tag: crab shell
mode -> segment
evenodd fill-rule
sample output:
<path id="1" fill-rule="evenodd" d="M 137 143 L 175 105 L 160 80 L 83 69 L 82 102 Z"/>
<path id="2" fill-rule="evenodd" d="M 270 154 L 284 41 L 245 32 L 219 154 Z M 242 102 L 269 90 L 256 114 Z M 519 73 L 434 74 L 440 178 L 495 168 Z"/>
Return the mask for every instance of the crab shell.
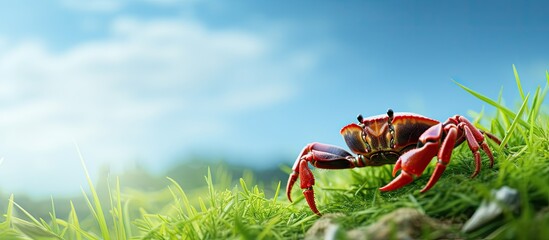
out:
<path id="1" fill-rule="evenodd" d="M 359 124 L 352 123 L 342 128 L 340 132 L 349 148 L 353 152 L 358 155 L 359 165 L 366 166 L 378 166 L 386 164 L 394 164 L 402 154 L 414 148 L 418 145 L 420 136 L 430 127 L 440 122 L 417 114 L 409 113 L 395 113 L 394 115 L 390 114 L 379 115 L 366 118 L 359 117 Z"/>

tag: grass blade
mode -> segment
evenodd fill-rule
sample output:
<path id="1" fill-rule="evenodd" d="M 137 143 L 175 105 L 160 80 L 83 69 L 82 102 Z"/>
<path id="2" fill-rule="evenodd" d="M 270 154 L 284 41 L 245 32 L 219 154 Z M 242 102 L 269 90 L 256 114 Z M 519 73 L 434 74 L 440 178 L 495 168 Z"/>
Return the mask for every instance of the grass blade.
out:
<path id="1" fill-rule="evenodd" d="M 25 215 L 36 225 L 41 225 L 40 221 L 39 221 L 35 218 L 27 211 L 21 207 L 21 206 L 14 202 L 11 203 L 18 208 L 19 208 L 20 211 Z M 12 199 L 11 201 L 13 201 Z M 16 219 L 15 217 L 14 219 Z"/>
<path id="2" fill-rule="evenodd" d="M 57 222 L 57 219 L 55 206 L 53 198 L 53 195 L 51 198 L 52 210 L 52 212 L 50 214 L 52 222 L 53 231 L 56 233 L 59 233 L 59 226 Z"/>
<path id="3" fill-rule="evenodd" d="M 524 101 L 525 97 L 521 83 L 518 73 L 514 64 L 512 65 L 515 78 L 517 86 L 518 89 L 522 100 Z"/>
<path id="4" fill-rule="evenodd" d="M 529 136 L 528 140 L 529 144 L 531 144 L 533 140 L 534 130 L 534 126 L 535 120 L 537 117 L 539 96 L 540 92 L 540 88 L 539 86 L 536 90 L 532 103 L 531 111 L 530 112 L 528 116 L 527 121 L 530 123 L 531 127 L 529 130 Z"/>
<path id="5" fill-rule="evenodd" d="M 82 240 L 82 237 L 80 225 L 79 221 L 74 205 L 72 201 L 70 201 L 71 211 L 70 209 L 69 218 L 69 228 L 72 233 L 71 235 L 72 239 Z"/>
<path id="6" fill-rule="evenodd" d="M 503 113 L 509 117 L 513 119 L 517 119 L 518 123 L 519 123 L 528 130 L 530 128 L 530 124 L 520 118 L 516 118 L 516 114 L 511 111 L 511 110 L 487 97 L 461 84 L 456 81 L 453 82 L 455 83 L 463 89 L 470 93 L 474 96 L 487 103 L 495 107 L 501 111 Z"/>
<path id="7" fill-rule="evenodd" d="M 120 181 L 118 177 L 116 179 L 116 190 L 114 193 L 117 195 L 113 196 L 112 193 L 110 183 L 108 184 L 109 194 L 111 201 L 111 213 L 113 221 L 113 226 L 118 240 L 122 240 L 127 239 L 127 237 L 125 229 L 125 224 L 122 206 L 121 202 L 120 185 Z"/>
<path id="8" fill-rule="evenodd" d="M 95 211 L 96 215 L 94 216 L 96 220 L 99 225 L 101 234 L 104 240 L 110 240 L 110 235 L 105 216 L 96 190 L 94 186 L 88 171 L 82 154 L 77 144 L 75 143 L 79 157 L 81 161 L 90 190 L 92 196 L 93 202 L 93 207 L 90 201 L 90 210 Z"/>
<path id="9" fill-rule="evenodd" d="M 216 200 L 215 191 L 214 189 L 212 177 L 210 167 L 208 167 L 208 170 L 206 178 L 205 176 L 206 183 L 207 181 L 208 190 L 210 198 L 210 202 L 211 206 L 209 207 L 216 207 Z"/>
<path id="10" fill-rule="evenodd" d="M 545 98 L 549 90 L 549 73 L 547 70 L 546 73 L 546 77 L 547 81 L 543 91 L 542 92 L 539 103 L 538 104 L 537 108 L 539 109 Z"/>
<path id="11" fill-rule="evenodd" d="M 12 194 L 11 194 L 9 199 L 8 200 L 8 206 L 6 212 L 6 216 L 5 223 L 6 225 L 11 226 L 12 222 L 13 214 L 14 195 Z"/>
<path id="12" fill-rule="evenodd" d="M 45 228 L 44 228 L 42 224 L 37 224 L 33 222 L 26 221 L 22 219 L 17 218 L 13 218 L 13 223 L 19 231 L 32 238 L 33 239 L 64 239 L 59 236 Z"/>
<path id="13" fill-rule="evenodd" d="M 32 216 L 29 212 L 22 208 L 21 206 L 14 202 L 12 198 L 10 199 L 12 206 L 16 206 L 27 218 L 31 220 L 30 222 L 16 217 L 12 217 L 11 221 L 14 226 L 26 235 L 35 238 L 47 238 L 51 239 L 54 238 L 59 239 L 63 239 L 55 233 L 46 228 L 50 226 L 45 225 Z"/>
<path id="14" fill-rule="evenodd" d="M 506 116 L 504 112 L 499 109 L 498 110 L 498 114 L 502 120 L 505 130 L 506 128 L 507 130 L 510 125 L 509 118 Z M 502 102 L 503 100 L 503 87 L 502 85 L 498 94 L 498 99 L 497 103 L 503 106 Z M 505 134 L 505 131 L 503 131 L 501 132 L 502 136 Z M 498 123 L 500 122 L 498 121 L 497 121 Z"/>
<path id="15" fill-rule="evenodd" d="M 281 186 L 281 182 L 279 181 L 277 186 L 275 192 L 273 199 L 273 203 L 276 204 L 277 199 L 278 199 Z"/>
<path id="16" fill-rule="evenodd" d="M 521 117 L 523 113 L 526 108 L 528 102 L 529 94 L 525 97 L 525 98 L 522 104 L 518 113 L 515 117 L 511 125 L 507 131 L 505 136 L 500 145 L 502 147 L 506 145 L 506 144 L 509 140 L 512 134 L 512 133 L 517 126 L 517 124 L 521 118 Z"/>

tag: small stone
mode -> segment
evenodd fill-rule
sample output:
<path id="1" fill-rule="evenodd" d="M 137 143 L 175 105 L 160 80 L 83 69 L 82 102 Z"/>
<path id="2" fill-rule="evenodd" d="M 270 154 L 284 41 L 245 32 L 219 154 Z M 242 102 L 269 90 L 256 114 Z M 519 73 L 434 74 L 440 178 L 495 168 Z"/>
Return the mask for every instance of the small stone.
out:
<path id="1" fill-rule="evenodd" d="M 332 240 L 337 239 L 339 229 L 339 225 L 335 224 L 333 220 L 346 215 L 339 213 L 333 213 L 329 214 L 325 214 L 312 225 L 307 232 L 305 236 L 305 240 L 314 240 L 319 239 Z"/>
<path id="2" fill-rule="evenodd" d="M 493 200 L 490 201 L 484 200 L 479 207 L 475 212 L 471 218 L 465 223 L 462 229 L 463 232 L 470 232 L 500 217 L 503 213 L 503 208 L 507 208 L 514 212 L 518 210 L 520 204 L 518 190 L 505 186 L 504 186 L 499 189 L 492 191 Z"/>
<path id="3" fill-rule="evenodd" d="M 376 222 L 367 227 L 363 227 L 351 230 L 347 234 L 347 238 L 352 240 L 367 239 L 371 239 L 375 240 L 380 239 L 419 239 L 423 236 L 425 229 L 431 229 L 436 230 L 440 233 L 437 237 L 444 238 L 448 228 L 443 224 L 436 220 L 429 217 L 417 210 L 412 208 L 400 208 L 382 217 Z M 446 237 L 450 237 L 447 234 Z"/>

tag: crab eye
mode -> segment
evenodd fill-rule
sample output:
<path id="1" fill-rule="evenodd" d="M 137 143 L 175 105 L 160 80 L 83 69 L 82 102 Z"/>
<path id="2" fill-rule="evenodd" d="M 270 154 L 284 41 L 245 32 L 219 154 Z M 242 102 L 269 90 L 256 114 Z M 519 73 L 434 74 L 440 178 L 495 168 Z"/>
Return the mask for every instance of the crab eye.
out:
<path id="1" fill-rule="evenodd" d="M 359 154 L 364 154 L 368 153 L 366 142 L 363 139 L 363 128 L 356 124 L 352 123 L 342 128 L 341 133 L 347 145 L 351 150 L 353 152 Z"/>
<path id="2" fill-rule="evenodd" d="M 389 108 L 387 111 L 387 114 L 390 120 L 392 120 L 394 115 L 394 114 L 393 110 Z"/>
<path id="3" fill-rule="evenodd" d="M 361 123 L 362 123 L 363 119 L 363 117 L 360 113 L 357 117 L 358 122 Z"/>

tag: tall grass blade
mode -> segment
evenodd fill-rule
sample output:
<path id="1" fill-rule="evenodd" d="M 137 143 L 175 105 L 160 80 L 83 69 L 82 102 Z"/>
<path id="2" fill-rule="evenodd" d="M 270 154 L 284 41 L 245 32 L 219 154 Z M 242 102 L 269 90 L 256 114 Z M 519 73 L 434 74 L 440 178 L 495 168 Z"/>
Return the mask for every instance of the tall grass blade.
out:
<path id="1" fill-rule="evenodd" d="M 54 201 L 52 195 L 51 199 L 52 211 L 50 214 L 50 216 L 52 220 L 52 226 L 53 230 L 55 233 L 59 233 L 60 230 L 57 221 L 56 211 Z"/>
<path id="2" fill-rule="evenodd" d="M 212 177 L 210 167 L 208 167 L 207 177 L 205 177 L 207 182 L 210 199 L 211 208 L 212 207 L 216 207 L 215 191 L 214 189 Z"/>
<path id="3" fill-rule="evenodd" d="M 279 181 L 277 185 L 273 199 L 273 203 L 276 204 L 277 200 L 278 199 L 281 187 L 281 182 Z"/>
<path id="4" fill-rule="evenodd" d="M 173 179 L 168 177 L 167 179 L 172 182 L 177 190 L 180 196 L 181 196 L 181 200 L 183 204 L 186 209 L 187 214 L 186 214 L 188 218 L 193 218 L 197 213 L 196 209 L 193 207 L 188 198 L 185 192 L 177 182 Z M 179 198 L 178 200 L 174 194 L 174 200 L 177 202 L 179 202 Z"/>
<path id="5" fill-rule="evenodd" d="M 40 221 L 33 217 L 29 212 L 24 209 L 19 205 L 12 200 L 14 199 L 10 199 L 12 206 L 16 206 L 27 218 L 31 220 L 30 222 L 16 217 L 12 217 L 11 222 L 16 228 L 26 235 L 34 239 L 41 238 L 47 238 L 51 239 L 53 238 L 58 239 L 62 239 L 61 237 L 49 230 L 49 226 L 45 225 Z"/>
<path id="6" fill-rule="evenodd" d="M 20 232 L 13 229 L 13 206 L 14 200 L 13 202 L 14 197 L 12 193 L 9 198 L 5 216 L 5 221 L 0 224 L 0 239 L 21 240 L 28 240 L 31 239 Z"/>
<path id="7" fill-rule="evenodd" d="M 546 72 L 546 79 L 547 81 L 543 91 L 541 95 L 540 102 L 539 101 L 538 105 L 542 105 L 541 104 L 544 100 L 549 90 L 549 73 L 547 70 Z M 540 106 L 537 107 L 540 108 Z"/>
<path id="8" fill-rule="evenodd" d="M 41 225 L 40 221 L 39 221 L 35 218 L 27 211 L 21 207 L 21 206 L 14 202 L 12 204 L 15 206 L 26 216 L 36 225 Z M 17 218 L 12 218 L 15 219 Z"/>
<path id="9" fill-rule="evenodd" d="M 79 220 L 75 209 L 72 201 L 70 201 L 71 210 L 70 210 L 68 223 L 70 224 L 69 227 L 71 233 L 72 238 L 70 239 L 82 240 L 82 235 L 80 231 L 81 231 Z"/>
<path id="10" fill-rule="evenodd" d="M 474 96 L 487 103 L 495 107 L 509 117 L 513 119 L 517 118 L 515 113 L 514 113 L 509 109 L 502 105 L 483 95 L 461 84 L 456 81 L 453 82 L 455 83 L 463 89 L 470 93 Z M 523 120 L 519 118 L 517 119 L 520 124 L 527 129 L 531 128 L 530 127 L 530 124 Z"/>
<path id="11" fill-rule="evenodd" d="M 8 204 L 6 212 L 6 217 L 5 224 L 9 226 L 13 225 L 12 224 L 13 212 L 14 196 L 15 195 L 11 194 L 9 199 L 8 200 Z"/>
<path id="12" fill-rule="evenodd" d="M 111 213 L 113 221 L 113 225 L 115 232 L 116 237 L 117 235 L 117 240 L 122 240 L 127 239 L 127 236 L 125 231 L 125 227 L 122 206 L 121 202 L 120 189 L 120 182 L 118 176 L 116 179 L 116 190 L 115 192 L 116 196 L 113 196 L 112 193 L 113 191 L 111 190 L 110 183 L 108 183 L 108 189 L 111 202 Z"/>
<path id="13" fill-rule="evenodd" d="M 167 179 L 172 182 L 181 197 L 182 204 L 183 204 L 186 209 L 187 213 L 186 217 L 189 219 L 192 219 L 196 217 L 198 213 L 197 210 L 193 207 L 188 198 L 186 194 L 180 185 L 173 179 L 168 177 Z M 202 239 L 203 237 L 203 232 L 202 232 L 200 227 L 196 221 L 191 221 L 191 224 L 192 230 L 196 235 L 198 238 Z M 176 207 L 180 209 L 181 214 L 184 215 L 184 213 L 182 208 L 180 204 L 179 205 L 180 200 L 176 197 L 175 192 L 171 191 L 174 196 L 174 200 L 177 204 L 178 203 Z"/>
<path id="14" fill-rule="evenodd" d="M 106 181 L 107 185 L 107 189 L 108 197 L 110 205 L 110 212 L 112 223 L 113 231 L 114 237 L 115 235 L 118 239 L 120 236 L 119 237 L 120 232 L 117 224 L 116 214 L 116 210 L 114 206 L 114 200 L 110 181 L 109 180 L 109 176 L 107 176 L 107 180 Z"/>
<path id="15" fill-rule="evenodd" d="M 130 209 L 130 200 L 126 200 L 124 204 L 124 222 L 126 230 L 126 235 L 129 236 L 133 236 L 132 230 L 131 227 Z"/>
<path id="16" fill-rule="evenodd" d="M 88 171 L 82 154 L 77 144 L 75 143 L 80 160 L 83 167 L 84 171 L 90 190 L 93 200 L 93 207 L 91 203 L 88 198 L 88 201 L 90 204 L 90 210 L 96 213 L 95 217 L 96 221 L 99 225 L 101 234 L 104 240 L 110 240 L 110 235 L 106 220 L 100 201 L 99 197 L 95 188 L 92 181 Z"/>
<path id="17" fill-rule="evenodd" d="M 500 121 L 491 121 L 491 123 L 492 133 L 496 133 L 496 129 L 499 134 L 499 136 L 504 136 L 506 131 L 505 130 L 506 128 L 507 130 L 510 125 L 510 123 L 508 117 L 499 109 L 497 109 L 496 118 L 500 118 Z M 502 104 L 503 98 L 502 100 L 503 92 L 503 86 L 502 86 L 499 91 L 498 96 L 497 103 L 501 105 L 504 105 Z"/>
<path id="18" fill-rule="evenodd" d="M 41 224 L 37 225 L 36 223 L 27 221 L 17 218 L 13 218 L 13 223 L 16 228 L 21 232 L 32 239 L 64 239 L 50 231 L 42 226 Z"/>
<path id="19" fill-rule="evenodd" d="M 529 136 L 528 140 L 529 144 L 531 144 L 533 140 L 534 130 L 535 123 L 535 119 L 537 118 L 538 109 L 538 105 L 540 90 L 542 88 L 538 87 L 537 87 L 532 103 L 532 105 L 530 113 L 528 116 L 527 120 L 530 124 L 531 126 L 529 130 Z"/>
<path id="20" fill-rule="evenodd" d="M 505 146 L 511 137 L 512 133 L 515 129 L 517 126 L 517 124 L 521 118 L 522 115 L 526 108 L 528 102 L 529 94 L 525 97 L 525 98 L 522 104 L 511 125 L 507 131 L 505 136 L 500 145 L 501 147 Z"/>
<path id="21" fill-rule="evenodd" d="M 504 112 L 499 109 L 497 109 L 498 114 L 500 117 L 501 120 L 502 118 L 503 124 L 505 129 L 508 129 L 510 125 L 510 121 L 508 116 L 506 116 Z M 503 87 L 502 85 L 498 94 L 498 99 L 497 103 L 503 106 L 502 101 L 503 103 Z M 506 131 L 502 131 L 501 134 L 504 135 Z M 498 123 L 501 121 L 497 121 Z"/>
<path id="22" fill-rule="evenodd" d="M 524 101 L 525 96 L 523 90 L 519 76 L 516 68 L 514 64 L 512 65 L 515 78 L 517 86 L 518 89 L 522 100 Z"/>

